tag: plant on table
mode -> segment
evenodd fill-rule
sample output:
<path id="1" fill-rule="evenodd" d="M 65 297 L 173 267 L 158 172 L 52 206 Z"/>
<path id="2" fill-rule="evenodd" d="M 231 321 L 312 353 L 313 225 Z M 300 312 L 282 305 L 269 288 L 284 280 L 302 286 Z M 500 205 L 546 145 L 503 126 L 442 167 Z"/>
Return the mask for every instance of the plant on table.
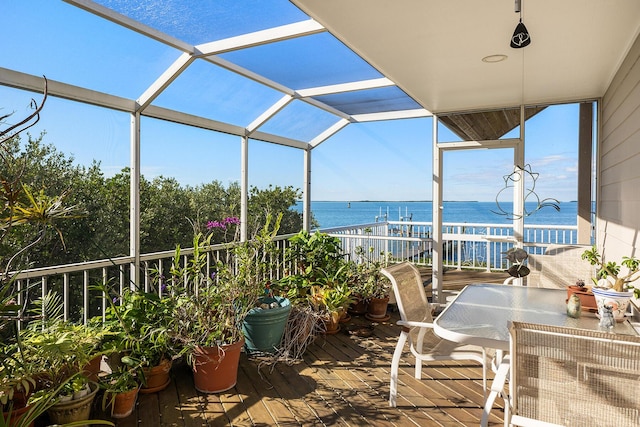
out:
<path id="1" fill-rule="evenodd" d="M 640 289 L 633 286 L 631 283 L 640 279 L 640 260 L 635 257 L 630 257 L 624 256 L 620 263 L 613 261 L 605 261 L 599 252 L 595 244 L 593 247 L 584 251 L 581 258 L 598 268 L 595 278 L 592 279 L 595 285 L 602 288 L 609 288 L 617 292 L 623 292 L 633 290 L 636 297 L 640 297 Z M 622 267 L 625 267 L 627 271 L 623 274 Z"/>

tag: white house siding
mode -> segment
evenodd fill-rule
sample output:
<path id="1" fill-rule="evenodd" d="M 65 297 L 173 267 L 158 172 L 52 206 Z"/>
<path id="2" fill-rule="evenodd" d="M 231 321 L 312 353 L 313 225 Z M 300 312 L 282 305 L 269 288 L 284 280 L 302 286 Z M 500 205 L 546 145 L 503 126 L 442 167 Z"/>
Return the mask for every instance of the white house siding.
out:
<path id="1" fill-rule="evenodd" d="M 599 162 L 597 187 L 598 191 L 597 244 L 603 248 L 606 259 L 617 260 L 624 255 L 633 254 L 640 257 L 640 77 L 640 36 L 636 40 L 612 81 L 602 100 L 601 144 L 599 148 Z"/>

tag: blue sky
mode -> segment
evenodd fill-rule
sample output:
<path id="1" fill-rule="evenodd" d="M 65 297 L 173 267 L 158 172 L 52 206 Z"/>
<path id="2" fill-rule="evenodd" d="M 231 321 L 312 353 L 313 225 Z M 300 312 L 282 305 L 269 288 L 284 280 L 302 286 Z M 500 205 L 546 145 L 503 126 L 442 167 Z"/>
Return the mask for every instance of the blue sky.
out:
<path id="1" fill-rule="evenodd" d="M 62 2 L 46 0 L 2 1 L 5 18 L 0 34 L 4 42 L 0 66 L 130 98 L 137 98 L 177 56 L 177 52 Z M 431 200 L 431 118 L 350 125 L 312 151 L 312 200 Z M 148 180 L 160 175 L 177 178 L 182 184 L 193 186 L 215 180 L 225 183 L 240 180 L 240 138 L 151 119 L 142 118 L 142 172 Z M 29 131 L 35 135 L 46 130 L 45 141 L 85 166 L 97 159 L 108 176 L 129 165 L 129 115 L 50 97 L 38 125 Z M 276 92 L 239 78 L 224 70 L 215 70 L 215 78 L 211 78 L 211 67 L 207 64 L 189 69 L 156 103 L 196 114 L 212 113 L 235 124 L 246 125 L 280 96 Z M 527 122 L 526 161 L 539 176 L 536 186 L 540 198 L 552 197 L 564 201 L 576 199 L 578 106 L 553 106 Z M 449 200 L 493 200 L 504 185 L 503 176 L 511 172 L 513 151 L 502 149 L 445 153 L 444 199 Z M 296 149 L 253 141 L 250 145 L 249 184 L 263 188 L 270 184 L 303 188 L 303 152 Z M 310 139 L 335 119 L 327 115 L 311 122 L 297 121 L 306 107 L 297 104 L 266 132 L 285 124 L 300 139 Z M 0 113 L 15 111 L 15 119 L 26 113 L 29 99 L 39 95 L 0 86 Z M 451 134 L 442 128 L 440 140 L 453 140 Z"/>

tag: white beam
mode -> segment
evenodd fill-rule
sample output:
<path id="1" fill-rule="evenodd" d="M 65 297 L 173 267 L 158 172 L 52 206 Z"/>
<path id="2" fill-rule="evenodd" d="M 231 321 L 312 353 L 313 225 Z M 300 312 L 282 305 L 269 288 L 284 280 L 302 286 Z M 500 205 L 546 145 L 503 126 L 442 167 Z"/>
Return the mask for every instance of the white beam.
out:
<path id="1" fill-rule="evenodd" d="M 305 142 L 275 135 L 261 132 L 260 131 L 256 131 L 251 134 L 251 139 L 253 139 L 271 143 L 299 149 L 307 149 L 309 146 L 309 144 Z"/>
<path id="2" fill-rule="evenodd" d="M 307 231 L 311 231 L 311 181 L 312 177 L 311 166 L 311 158 L 312 154 L 310 148 L 304 151 L 304 163 L 303 168 L 304 172 L 303 183 L 304 188 L 303 193 L 303 230 Z"/>
<path id="3" fill-rule="evenodd" d="M 310 146 L 313 148 L 317 147 L 320 144 L 336 133 L 350 123 L 347 119 L 341 119 L 333 125 L 317 136 L 310 142 Z"/>
<path id="4" fill-rule="evenodd" d="M 326 30 L 322 25 L 312 19 L 263 30 L 198 45 L 196 47 L 199 56 L 208 56 L 227 52 L 266 44 L 299 37 L 325 32 Z"/>
<path id="5" fill-rule="evenodd" d="M 165 70 L 162 74 L 138 99 L 139 109 L 143 110 L 163 91 L 195 60 L 194 56 L 188 53 L 183 53 L 170 67 Z"/>
<path id="6" fill-rule="evenodd" d="M 425 109 L 414 109 L 410 110 L 405 110 L 384 112 L 353 115 L 352 120 L 356 122 L 364 122 L 379 121 L 399 119 L 417 118 L 426 117 L 430 117 L 434 114 Z"/>
<path id="7" fill-rule="evenodd" d="M 377 79 L 372 79 L 340 84 L 297 90 L 298 95 L 302 97 L 306 97 L 319 96 L 331 94 L 362 90 L 379 88 L 383 87 L 394 86 L 393 82 L 387 78 L 379 78 Z"/>
<path id="8" fill-rule="evenodd" d="M 249 140 L 247 136 L 241 136 L 241 202 L 240 223 L 241 227 L 240 234 L 240 241 L 245 243 L 248 239 L 248 232 L 247 228 L 248 218 L 248 168 L 249 144 Z"/>
<path id="9" fill-rule="evenodd" d="M 432 156 L 432 168 L 433 172 L 432 181 L 432 238 L 433 242 L 432 257 L 432 288 L 436 291 L 437 303 L 444 303 L 444 296 L 442 291 L 443 277 L 443 261 L 442 222 L 442 199 L 443 185 L 442 181 L 443 173 L 443 152 L 438 143 L 438 119 L 435 114 L 433 117 L 432 130 L 433 147 Z"/>
<path id="10" fill-rule="evenodd" d="M 253 132 L 261 126 L 267 121 L 288 105 L 294 98 L 290 95 L 284 95 L 284 96 L 263 113 L 255 120 L 247 126 L 247 130 L 250 135 Z"/>
<path id="11" fill-rule="evenodd" d="M 71 85 L 54 80 L 48 79 L 48 95 L 52 96 L 98 106 L 131 113 L 135 112 L 137 105 L 135 101 L 130 99 L 120 97 Z M 45 82 L 43 77 L 36 76 L 0 67 L 0 85 L 26 90 L 38 93 L 42 93 Z"/>
<path id="12" fill-rule="evenodd" d="M 464 141 L 454 142 L 438 143 L 439 148 L 443 150 L 453 150 L 480 149 L 503 148 L 514 148 L 520 144 L 520 139 L 516 138 L 509 138 L 507 139 L 477 141 Z"/>
<path id="13" fill-rule="evenodd" d="M 140 184 L 140 113 L 132 113 L 131 118 L 130 127 L 131 131 L 130 136 L 130 241 L 130 256 L 134 258 L 130 269 L 131 275 L 132 285 L 140 285 Z"/>
<path id="14" fill-rule="evenodd" d="M 178 39 L 143 24 L 124 15 L 118 13 L 91 0 L 62 0 L 66 2 L 124 27 L 185 52 L 193 52 L 193 46 Z"/>

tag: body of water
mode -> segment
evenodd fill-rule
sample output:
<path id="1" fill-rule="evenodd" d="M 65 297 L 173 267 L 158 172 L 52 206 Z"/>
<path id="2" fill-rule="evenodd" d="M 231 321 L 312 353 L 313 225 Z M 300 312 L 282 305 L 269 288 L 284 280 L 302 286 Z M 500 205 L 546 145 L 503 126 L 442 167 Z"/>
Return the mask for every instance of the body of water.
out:
<path id="1" fill-rule="evenodd" d="M 362 224 L 386 220 L 407 220 L 432 222 L 432 203 L 428 201 L 411 201 L 401 202 L 379 201 L 359 201 L 355 202 L 335 201 L 317 201 L 311 203 L 313 215 L 322 228 L 329 228 L 348 225 Z M 510 204 L 498 207 L 495 202 L 443 202 L 443 222 L 509 224 L 513 222 L 504 215 L 497 214 L 501 208 L 505 210 L 512 208 Z M 559 212 L 551 207 L 545 207 L 535 211 L 536 203 L 526 203 L 526 210 L 533 213 L 525 217 L 525 224 L 566 225 L 577 225 L 577 202 L 561 202 Z M 297 207 L 301 212 L 302 206 L 298 203 Z"/>

